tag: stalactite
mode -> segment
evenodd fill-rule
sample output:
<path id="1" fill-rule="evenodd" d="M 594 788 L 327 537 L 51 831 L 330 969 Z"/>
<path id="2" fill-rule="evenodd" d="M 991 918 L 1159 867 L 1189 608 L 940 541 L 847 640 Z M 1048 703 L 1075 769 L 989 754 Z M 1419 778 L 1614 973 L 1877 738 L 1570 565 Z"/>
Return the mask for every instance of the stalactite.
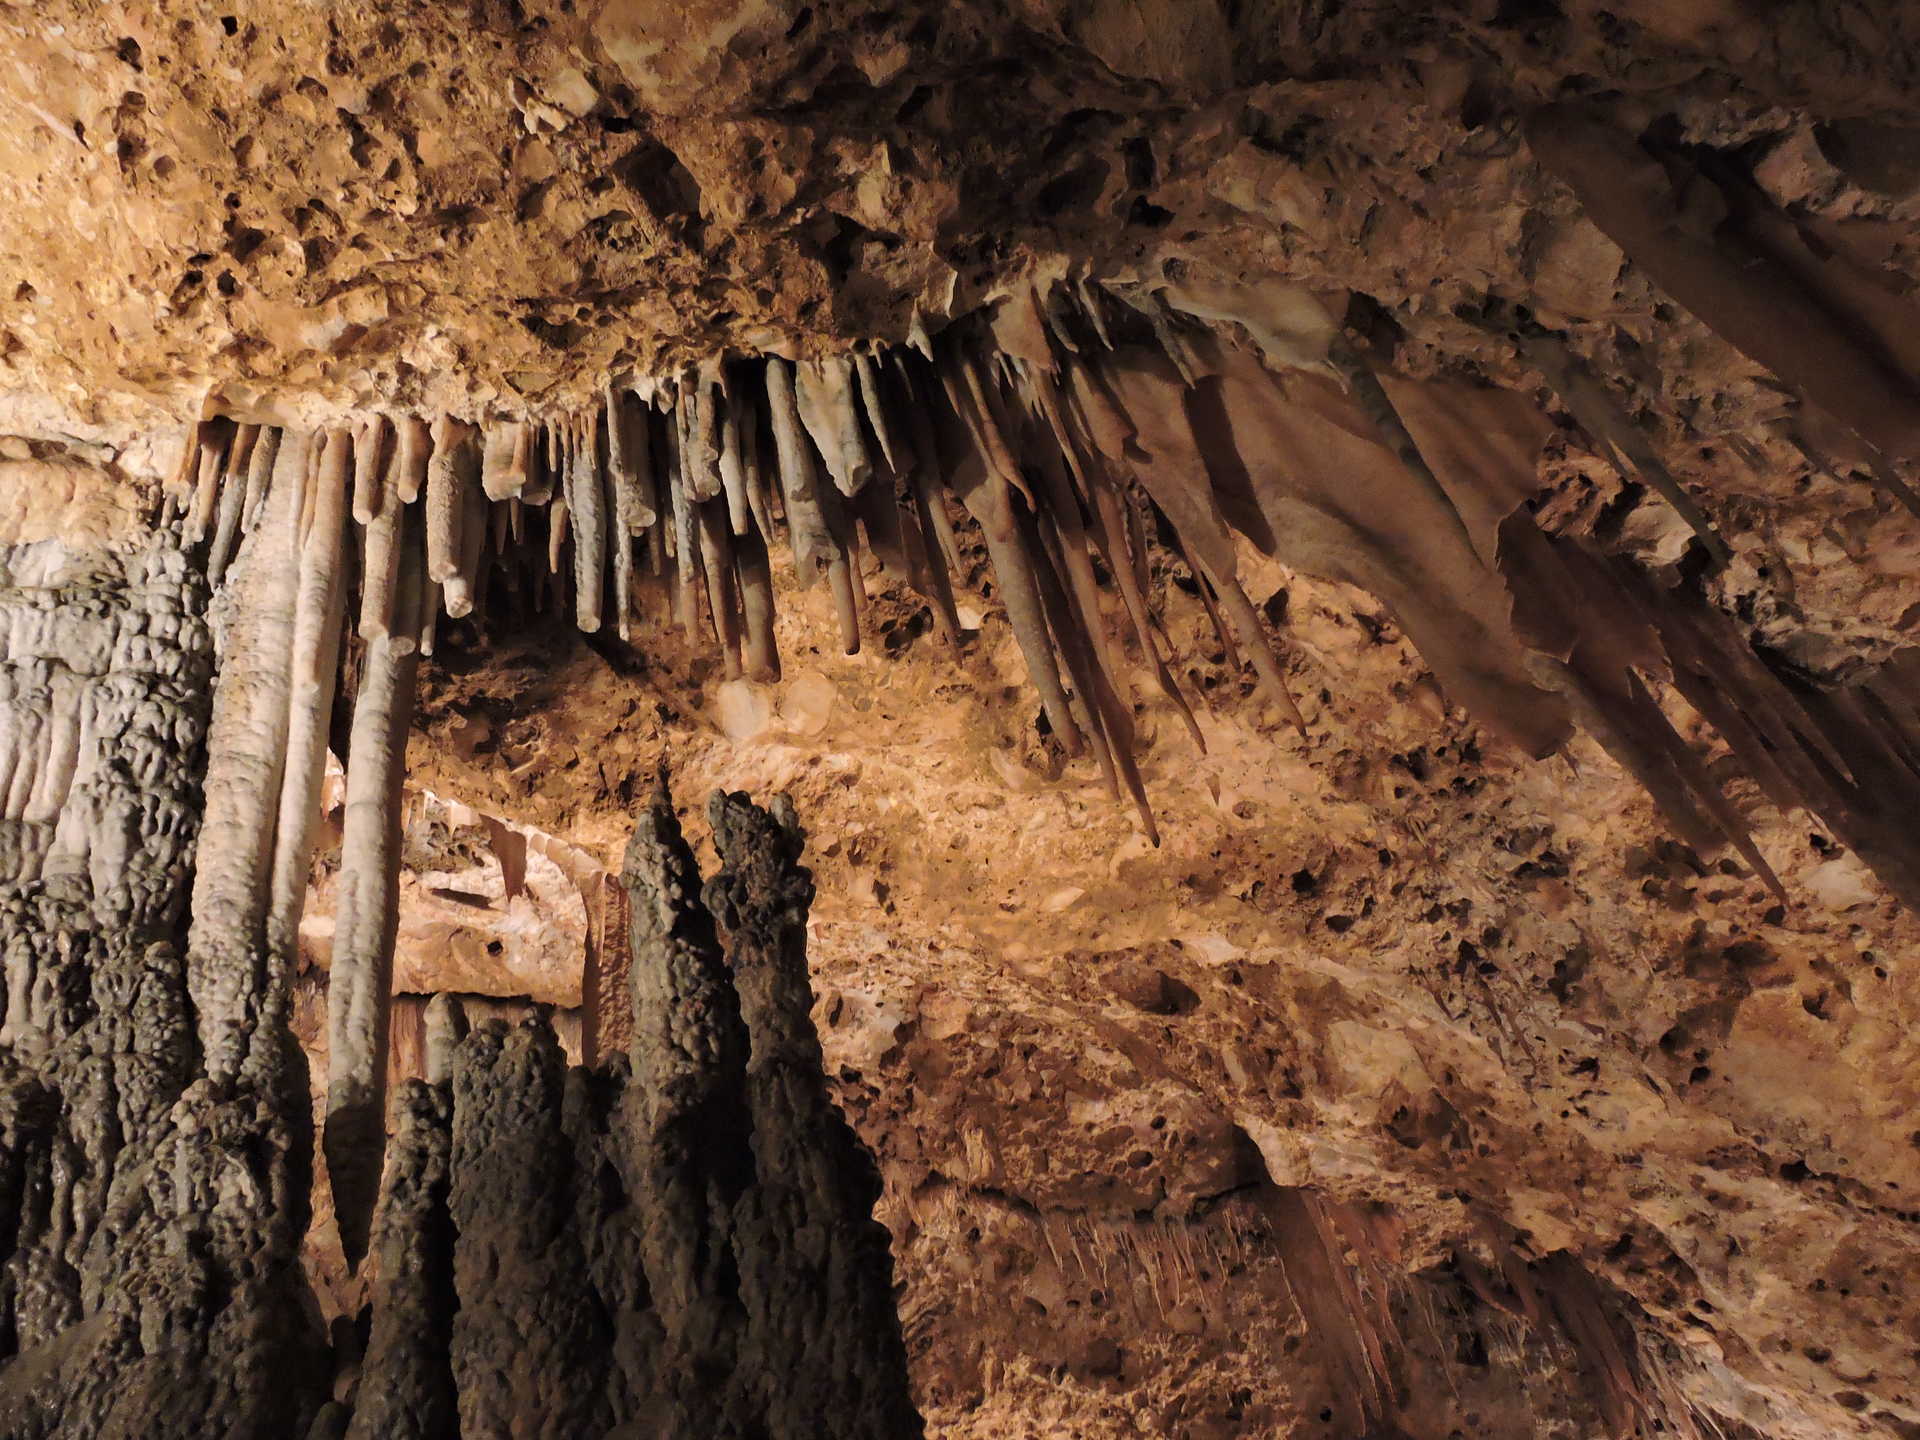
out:
<path id="1" fill-rule="evenodd" d="M 355 445 L 354 491 L 382 499 L 367 525 L 360 630 L 370 640 L 383 630 L 401 501 L 425 471 L 427 567 L 452 617 L 474 613 L 483 566 L 500 565 L 507 595 L 523 594 L 529 558 L 524 506 L 546 504 L 547 582 L 529 597 L 537 612 L 572 595 L 577 627 L 598 630 L 610 595 L 622 639 L 632 640 L 636 560 L 667 587 L 673 619 L 692 642 L 718 644 L 727 676 L 779 674 L 770 550 L 783 524 L 801 586 L 827 575 L 844 650 L 858 652 L 868 582 L 861 547 L 929 602 L 938 634 L 957 645 L 962 631 L 953 578 L 979 570 L 947 507 L 951 494 L 980 527 L 988 569 L 1051 731 L 1068 755 L 1089 747 L 1110 789 L 1128 791 L 1152 835 L 1125 667 L 1135 654 L 1201 748 L 1205 737 L 1178 679 L 1149 581 L 1149 535 L 1185 562 L 1230 666 L 1250 660 L 1264 693 L 1303 730 L 1268 624 L 1239 581 L 1238 544 L 1381 595 L 1449 689 L 1532 754 L 1547 754 L 1566 738 L 1573 711 L 1607 733 L 1693 836 L 1725 838 L 1762 873 L 1765 863 L 1690 753 L 1654 724 L 1655 700 L 1548 664 L 1511 610 L 1516 579 L 1496 540 L 1504 520 L 1532 494 L 1547 421 L 1527 398 L 1471 382 L 1409 379 L 1386 370 L 1388 319 L 1365 295 L 1351 299 L 1342 336 L 1320 301 L 1293 286 L 1279 302 L 1187 280 L 1110 301 L 1094 287 L 1016 294 L 921 345 L 928 360 L 860 351 L 796 366 L 779 357 L 704 363 L 672 383 L 610 382 L 592 418 L 496 423 L 478 446 L 470 426 L 445 417 L 433 429 L 404 420 L 383 475 L 367 472 L 367 445 Z M 1725 542 L 1562 339 L 1523 321 L 1513 336 L 1600 449 L 1674 503 L 1716 559 Z M 198 427 L 180 474 L 195 481 L 184 527 L 218 517 L 208 559 L 215 574 L 255 508 L 237 494 L 278 438 L 215 418 Z M 1868 294 L 1756 199 L 1736 197 L 1734 228 L 1836 303 Z M 9 811 L 48 805 L 74 741 L 38 733 L 4 757 Z M 1769 788 L 1809 793 L 1806 776 L 1784 782 L 1770 739 L 1747 747 Z M 1202 326 L 1246 314 L 1258 354 Z M 1889 490 L 1906 485 L 1886 457 L 1860 453 Z M 1113 591 L 1126 614 L 1127 644 L 1107 628 Z M 1899 868 L 1898 845 L 1875 834 L 1885 864 Z M 1862 707 L 1856 725 L 1902 728 Z"/>
<path id="2" fill-rule="evenodd" d="M 461 514 L 459 527 L 460 545 L 456 576 L 443 584 L 442 607 L 450 619 L 476 614 L 485 592 L 483 565 L 488 526 L 489 501 L 471 473 L 460 493 Z"/>
<path id="3" fill-rule="evenodd" d="M 687 432 L 684 408 L 668 420 L 669 446 L 667 484 L 675 567 L 673 590 L 673 606 L 675 619 L 688 639 L 696 643 L 699 639 L 699 610 L 698 595 L 701 584 L 700 549 L 692 493 L 686 477 L 684 450 Z"/>
<path id="4" fill-rule="evenodd" d="M 1521 337 L 1522 354 L 1543 373 L 1548 383 L 1588 435 L 1608 452 L 1611 461 L 1624 478 L 1637 473 L 1665 499 L 1691 528 L 1719 567 L 1730 563 L 1731 551 L 1713 524 L 1682 487 L 1629 417 L 1622 413 L 1611 395 L 1588 375 L 1565 343 L 1554 336 Z"/>
<path id="5" fill-rule="evenodd" d="M 1263 624 L 1238 582 L 1234 543 L 1221 516 L 1204 461 L 1183 410 L 1165 411 L 1153 401 L 1178 384 L 1164 358 L 1137 352 L 1134 363 L 1108 370 L 1120 398 L 1109 397 L 1102 375 L 1086 365 L 1066 366 L 1084 421 L 1117 413 L 1124 418 L 1124 433 L 1109 421 L 1090 427 L 1108 465 L 1127 466 L 1169 519 L 1248 653 L 1267 693 L 1298 731 L 1305 732 L 1305 722 L 1293 700 Z M 1134 386 L 1141 390 L 1138 404 L 1126 405 L 1124 400 Z M 1129 458 L 1130 448 L 1146 457 L 1137 463 Z"/>
<path id="6" fill-rule="evenodd" d="M 735 535 L 744 534 L 751 520 L 743 452 L 744 447 L 743 426 L 744 406 L 729 394 L 726 398 L 724 421 L 720 427 L 721 447 L 718 462 L 723 493 L 726 498 L 730 526 Z"/>
<path id="7" fill-rule="evenodd" d="M 564 497 L 558 497 L 548 506 L 548 518 L 549 530 L 546 554 L 548 575 L 557 576 L 561 573 L 563 556 L 570 531 L 571 514 L 569 505 Z"/>
<path id="8" fill-rule="evenodd" d="M 573 533 L 573 567 L 577 627 L 585 633 L 597 632 L 601 624 L 609 539 L 608 506 L 603 480 L 598 427 L 591 414 L 574 422 L 566 480 L 565 497 Z"/>
<path id="9" fill-rule="evenodd" d="M 352 720 L 341 868 L 337 883 L 336 926 L 328 995 L 330 1065 L 323 1144 L 345 1253 L 355 1265 L 366 1251 L 384 1152 L 386 1074 L 392 955 L 398 917 L 400 810 L 422 614 L 422 545 L 410 523 L 402 540 L 402 558 L 393 619 L 387 634 L 368 643 Z"/>
<path id="10" fill-rule="evenodd" d="M 261 427 L 243 424 L 237 431 L 227 459 L 226 471 L 220 487 L 215 528 L 208 556 L 208 577 L 211 584 L 219 585 L 237 547 L 242 530 L 241 521 L 253 453 L 258 447 Z"/>
<path id="11" fill-rule="evenodd" d="M 747 678 L 761 682 L 776 682 L 780 677 L 780 662 L 775 632 L 775 608 L 771 567 L 767 546 L 756 529 L 750 527 L 746 534 L 736 537 L 733 544 L 744 623 L 744 667 Z"/>
<path id="12" fill-rule="evenodd" d="M 286 432 L 277 427 L 264 427 L 254 446 L 248 467 L 241 513 L 242 532 L 250 530 L 267 490 Z"/>
<path id="13" fill-rule="evenodd" d="M 201 1048 L 213 1076 L 232 1076 L 242 1064 L 250 1030 L 258 1018 L 266 982 L 261 963 L 278 804 L 289 722 L 292 641 L 300 573 L 297 550 L 299 521 L 308 487 L 314 482 L 309 444 L 283 442 L 267 499 L 268 512 L 250 535 L 238 563 L 232 622 L 215 697 L 204 790 L 206 806 L 194 877 L 186 979 L 198 1019 Z"/>
<path id="14" fill-rule="evenodd" d="M 406 510 L 398 480 L 404 462 L 397 456 L 389 474 L 389 483 L 383 487 L 380 511 L 362 532 L 362 561 L 360 575 L 360 603 L 357 630 L 360 639 L 370 642 L 387 633 L 391 625 L 401 558 L 400 544 Z"/>
<path id="15" fill-rule="evenodd" d="M 954 467 L 951 478 L 960 499 L 979 524 L 1001 588 L 1010 624 L 1052 729 L 1068 755 L 1078 755 L 1085 743 L 1073 719 L 1054 654 L 1031 561 L 1022 548 L 1013 508 L 1011 479 L 996 464 L 995 456 L 1006 458 L 1004 443 L 996 449 L 986 440 L 980 416 L 972 398 L 977 388 L 960 375 L 961 364 L 948 356 L 942 360 L 942 375 L 952 410 L 973 441 L 971 452 Z"/>
<path id="16" fill-rule="evenodd" d="M 853 497 L 867 484 L 873 472 L 859 418 L 858 403 L 854 395 L 852 362 L 844 355 L 799 364 L 796 370 L 798 414 L 822 457 L 840 495 Z"/>
<path id="17" fill-rule="evenodd" d="M 680 419 L 680 476 L 692 502 L 703 502 L 722 494 L 723 486 L 720 457 L 721 428 L 717 421 L 714 379 L 704 369 L 682 381 L 677 409 Z"/>
<path id="18" fill-rule="evenodd" d="M 741 623 L 735 587 L 736 581 L 732 538 L 724 500 L 716 497 L 695 507 L 695 519 L 711 617 L 716 638 L 721 648 L 725 676 L 731 679 L 741 676 Z"/>
<path id="19" fill-rule="evenodd" d="M 205 541 L 216 512 L 220 480 L 225 468 L 228 451 L 233 442 L 236 429 L 230 424 L 217 423 L 211 426 L 202 426 L 196 453 L 196 476 L 193 496 L 187 519 L 186 536 L 191 544 Z"/>
<path id="20" fill-rule="evenodd" d="M 761 441 L 761 407 L 758 399 L 764 394 L 764 386 L 749 378 L 736 387 L 729 402 L 740 407 L 741 464 L 748 508 L 753 523 L 768 543 L 777 534 L 772 489 L 768 475 L 767 459 Z"/>
<path id="21" fill-rule="evenodd" d="M 519 497 L 527 486 L 531 451 L 531 426 L 521 422 L 505 422 L 489 426 L 484 435 L 481 480 L 486 499 L 497 502 Z"/>
<path id="22" fill-rule="evenodd" d="M 413 504 L 423 493 L 429 474 L 433 444 L 431 432 L 426 422 L 411 415 L 398 422 L 395 450 L 397 455 L 392 475 L 402 504 Z"/>
<path id="23" fill-rule="evenodd" d="M 297 561 L 299 580 L 291 632 L 291 676 L 286 754 L 277 806 L 265 937 L 272 963 L 290 975 L 298 957 L 298 929 L 307 889 L 346 605 L 343 559 L 348 509 L 345 467 L 337 451 L 344 446 L 344 435 L 334 432 L 315 484 L 312 525 L 300 545 Z M 382 494 L 383 509 L 398 505 Z"/>
<path id="24" fill-rule="evenodd" d="M 1884 455 L 1896 458 L 1920 456 L 1920 380 L 1898 369 L 1854 334 L 1848 316 L 1834 314 L 1796 274 L 1763 248 L 1686 221 L 1683 196 L 1675 192 L 1668 173 L 1629 136 L 1577 105 L 1550 105 L 1530 112 L 1524 130 L 1533 154 L 1577 193 L 1590 219 L 1665 290 L 1738 349 L 1805 394 Z M 1896 303 L 1890 294 L 1876 302 L 1884 309 Z"/>
<path id="25" fill-rule="evenodd" d="M 1191 707 L 1168 668 L 1156 640 L 1152 618 L 1138 580 L 1120 495 L 1111 484 L 1098 479 L 1094 481 L 1095 511 L 1103 538 L 1102 548 L 1134 627 L 1137 644 L 1152 668 L 1160 691 L 1175 705 L 1197 749 L 1204 755 L 1207 746 Z"/>
<path id="26" fill-rule="evenodd" d="M 376 415 L 354 429 L 352 440 L 354 466 L 352 510 L 354 520 L 361 525 L 369 524 L 380 511 L 383 498 L 381 492 L 393 443 L 390 424 L 385 417 Z"/>
<path id="27" fill-rule="evenodd" d="M 886 412 L 887 406 L 880 389 L 880 374 L 878 366 L 870 353 L 862 351 L 853 355 L 864 414 L 888 467 L 896 473 L 902 473 L 911 468 L 912 456 L 904 447 L 904 443 L 896 443 Z"/>
<path id="28" fill-rule="evenodd" d="M 517 498 L 527 506 L 540 507 L 549 504 L 559 487 L 559 475 L 556 458 L 560 437 L 558 426 L 552 422 L 528 424 L 525 436 L 525 481 Z"/>
<path id="29" fill-rule="evenodd" d="M 607 477 L 611 505 L 610 534 L 617 629 L 622 642 L 631 640 L 631 618 L 634 612 L 634 538 L 656 523 L 648 429 L 644 415 L 636 415 L 626 390 L 609 383 L 605 392 L 605 422 L 608 442 Z"/>
<path id="30" fill-rule="evenodd" d="M 458 581 L 461 550 L 460 524 L 464 514 L 464 487 L 469 478 L 466 454 L 468 435 L 463 421 L 444 415 L 433 424 L 432 449 L 426 480 L 426 578 L 445 586 Z"/>
<path id="31" fill-rule="evenodd" d="M 766 363 L 765 384 L 796 575 L 803 588 L 810 586 L 821 573 L 828 572 L 842 553 L 820 502 L 819 473 L 802 427 L 794 392 L 793 373 L 787 361 L 771 356 Z M 858 644 L 857 620 L 849 637 L 843 618 L 843 636 L 851 654 Z"/>

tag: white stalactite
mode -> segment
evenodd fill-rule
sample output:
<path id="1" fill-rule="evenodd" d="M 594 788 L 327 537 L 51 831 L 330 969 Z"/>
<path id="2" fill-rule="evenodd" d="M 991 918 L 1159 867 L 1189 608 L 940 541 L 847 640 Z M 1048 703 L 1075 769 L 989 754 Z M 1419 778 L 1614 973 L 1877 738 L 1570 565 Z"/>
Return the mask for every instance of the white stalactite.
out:
<path id="1" fill-rule="evenodd" d="M 460 549 L 460 522 L 463 514 L 460 455 L 466 440 L 464 424 L 451 416 L 441 416 L 432 429 L 432 453 L 427 470 L 426 493 L 426 577 L 444 585 L 458 572 Z"/>
<path id="2" fill-rule="evenodd" d="M 353 440 L 354 469 L 352 510 L 355 521 L 367 525 L 380 512 L 381 490 L 387 456 L 391 443 L 389 423 L 384 416 L 374 416 L 355 429 Z"/>
<path id="3" fill-rule="evenodd" d="M 573 566 L 577 628 L 587 633 L 597 632 L 601 625 L 608 538 L 608 510 L 602 476 L 597 424 L 592 414 L 575 421 L 567 473 L 566 499 L 573 529 Z"/>
<path id="4" fill-rule="evenodd" d="M 263 997 L 261 956 L 289 720 L 292 639 L 299 577 L 297 539 L 313 453 L 304 436 L 289 435 L 281 447 L 265 510 L 236 563 L 234 614 L 215 691 L 204 786 L 205 814 L 197 850 L 188 945 L 187 977 L 209 1073 L 220 1078 L 237 1073 Z"/>
<path id="5" fill-rule="evenodd" d="M 322 462 L 312 504 L 313 521 L 301 547 L 292 640 L 288 738 L 277 815 L 266 934 L 269 953 L 278 966 L 291 966 L 297 957 L 298 929 L 309 879 L 312 843 L 327 752 L 327 739 L 337 676 L 346 597 L 343 557 L 347 529 L 347 484 L 344 464 Z M 381 514 L 400 511 L 396 496 L 383 492 Z M 329 459 L 338 435 L 329 444 Z"/>
<path id="6" fill-rule="evenodd" d="M 420 648 L 424 578 L 418 527 L 409 524 L 404 535 L 394 618 L 386 634 L 368 644 L 354 709 L 348 758 L 341 868 L 336 881 L 335 935 L 328 990 L 329 1079 L 323 1144 L 345 1253 L 354 1265 L 365 1253 L 384 1152 L 384 1115 L 393 950 L 397 930 L 402 808 L 406 751 Z"/>

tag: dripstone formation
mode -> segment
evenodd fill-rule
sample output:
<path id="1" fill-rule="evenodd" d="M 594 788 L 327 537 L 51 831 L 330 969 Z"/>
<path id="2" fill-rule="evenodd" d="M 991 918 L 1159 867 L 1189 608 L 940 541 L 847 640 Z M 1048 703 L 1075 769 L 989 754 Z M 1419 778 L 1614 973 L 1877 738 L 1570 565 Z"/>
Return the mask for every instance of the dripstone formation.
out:
<path id="1" fill-rule="evenodd" d="M 291 953 L 269 942 L 273 835 L 314 808 L 296 756 L 279 765 L 304 659 L 297 568 L 274 539 L 291 532 L 300 490 L 281 481 L 258 502 L 286 519 L 254 525 L 218 604 L 174 526 L 123 552 L 76 553 L 57 540 L 9 547 L 2 562 L 9 761 L 0 920 L 7 981 L 0 1061 L 0 1239 L 4 1244 L 0 1433 L 10 1437 L 520 1436 L 891 1437 L 920 1434 L 893 1304 L 887 1234 L 870 1216 L 880 1186 L 871 1161 L 830 1101 L 809 1013 L 804 931 L 812 890 L 791 805 L 770 816 L 740 795 L 714 797 L 721 870 L 705 888 L 663 789 L 639 822 L 624 879 L 631 891 L 632 1052 L 602 1070 L 569 1069 L 545 1021 L 473 1029 L 446 1003 L 430 1011 L 430 1076 L 400 1090 L 380 1212 L 369 1334 L 323 1333 L 297 1255 L 309 1205 L 308 1079 L 284 1020 Z M 376 1109 L 366 1169 L 377 1186 L 384 1124 Z"/>
<path id="2" fill-rule="evenodd" d="M 1920 1426 L 1920 381 L 1920 6 L 1846 0 L 471 0 L 464 4 L 53 0 L 0 6 L 0 1412 L 9 1436 L 631 1436 L 1382 1440 L 1915 1440 Z M 668 760 L 715 805 L 682 823 L 648 781 Z"/>
<path id="3" fill-rule="evenodd" d="M 444 1015 L 445 1074 L 405 1085 L 377 1234 L 371 1339 L 351 1397 L 348 1436 L 441 1436 L 908 1437 L 920 1434 L 893 1304 L 887 1234 L 870 1217 L 880 1187 L 871 1161 L 830 1102 L 809 1014 L 804 935 L 812 882 L 798 861 L 802 835 L 789 807 L 769 815 L 740 795 L 715 795 L 711 806 L 723 866 L 705 888 L 664 792 L 639 819 L 623 879 L 632 896 L 633 1048 L 606 1070 L 569 1069 L 545 1024 L 485 1025 L 456 1040 L 457 1017 Z"/>

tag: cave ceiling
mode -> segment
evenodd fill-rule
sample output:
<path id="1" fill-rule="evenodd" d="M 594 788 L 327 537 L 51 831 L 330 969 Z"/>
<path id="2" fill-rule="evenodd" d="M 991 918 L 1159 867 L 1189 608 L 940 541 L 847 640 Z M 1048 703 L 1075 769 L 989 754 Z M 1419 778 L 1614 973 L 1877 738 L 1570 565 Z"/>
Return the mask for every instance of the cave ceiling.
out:
<path id="1" fill-rule="evenodd" d="M 848 1436 L 1057 1437 L 1911 1439 L 1920 1433 L 1920 645 L 1920 7 L 1863 0 L 949 0 L 0 1 L 0 1242 L 0 1432 L 31 1437 L 143 1434 L 130 1393 L 229 1416 L 230 1435 L 625 1435 L 659 1374 L 682 1436 L 802 1434 L 843 1403 Z M 702 1308 L 731 1247 L 782 1329 Z M 802 1353 L 844 1281 L 859 1342 L 835 1360 Z M 708 1186 L 721 1235 L 627 1218 Z M 817 1223 L 847 1244 L 815 1272 L 780 1248 Z M 716 1160 L 676 1136 L 715 1114 Z M 765 1086 L 769 1052 L 805 1083 Z"/>

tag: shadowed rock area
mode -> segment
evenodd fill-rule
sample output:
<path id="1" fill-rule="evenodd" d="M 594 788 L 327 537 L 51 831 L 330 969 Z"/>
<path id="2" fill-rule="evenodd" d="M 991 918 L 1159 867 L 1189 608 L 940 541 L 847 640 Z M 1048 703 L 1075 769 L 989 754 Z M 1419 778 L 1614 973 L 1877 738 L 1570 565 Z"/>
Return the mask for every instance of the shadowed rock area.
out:
<path id="1" fill-rule="evenodd" d="M 0 8 L 0 1436 L 931 1436 L 938 1440 L 1912 1440 L 1920 1434 L 1920 40 L 1920 7 L 1864 0 L 361 0 L 49 0 Z"/>

